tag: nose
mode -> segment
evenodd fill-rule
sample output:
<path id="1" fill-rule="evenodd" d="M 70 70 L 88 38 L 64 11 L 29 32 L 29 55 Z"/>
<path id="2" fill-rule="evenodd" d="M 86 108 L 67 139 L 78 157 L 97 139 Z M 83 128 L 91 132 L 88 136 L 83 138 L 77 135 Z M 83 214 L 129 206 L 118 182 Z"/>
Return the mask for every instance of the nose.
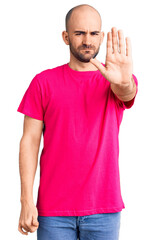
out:
<path id="1" fill-rule="evenodd" d="M 91 45 L 91 40 L 89 34 L 85 34 L 83 38 L 83 44 L 88 45 L 88 46 Z"/>

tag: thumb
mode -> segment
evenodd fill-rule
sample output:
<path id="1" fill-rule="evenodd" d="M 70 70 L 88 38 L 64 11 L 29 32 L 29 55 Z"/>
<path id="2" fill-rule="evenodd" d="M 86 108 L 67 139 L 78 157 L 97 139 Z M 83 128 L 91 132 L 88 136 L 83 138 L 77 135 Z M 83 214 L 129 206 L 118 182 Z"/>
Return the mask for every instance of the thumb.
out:
<path id="1" fill-rule="evenodd" d="M 32 223 L 34 226 L 38 226 L 39 224 L 39 223 L 36 217 L 33 217 L 32 222 Z"/>
<path id="2" fill-rule="evenodd" d="M 96 66 L 104 77 L 106 77 L 106 69 L 102 64 L 100 61 L 95 58 L 91 58 L 90 61 L 92 64 Z"/>

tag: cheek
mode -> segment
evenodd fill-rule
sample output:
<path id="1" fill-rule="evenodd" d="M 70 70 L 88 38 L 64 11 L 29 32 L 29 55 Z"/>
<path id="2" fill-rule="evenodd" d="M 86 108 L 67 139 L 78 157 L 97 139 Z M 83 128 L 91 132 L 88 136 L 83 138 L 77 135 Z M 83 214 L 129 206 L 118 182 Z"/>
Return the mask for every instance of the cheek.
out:
<path id="1" fill-rule="evenodd" d="M 76 38 L 74 42 L 74 45 L 77 47 L 82 46 L 82 39 L 78 38 Z"/>
<path id="2" fill-rule="evenodd" d="M 75 48 L 76 48 L 81 45 L 81 40 L 78 38 L 72 38 L 70 39 L 71 45 Z"/>
<path id="3" fill-rule="evenodd" d="M 74 48 L 79 50 L 82 46 L 83 45 L 81 41 L 76 41 L 72 43 L 72 45 Z"/>

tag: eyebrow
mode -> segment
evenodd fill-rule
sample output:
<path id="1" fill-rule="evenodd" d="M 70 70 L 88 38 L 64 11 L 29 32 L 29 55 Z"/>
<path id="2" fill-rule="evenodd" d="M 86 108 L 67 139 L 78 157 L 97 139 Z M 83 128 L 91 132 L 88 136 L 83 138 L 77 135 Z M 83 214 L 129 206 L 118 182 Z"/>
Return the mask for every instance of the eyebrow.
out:
<path id="1" fill-rule="evenodd" d="M 85 33 L 85 31 L 76 30 L 75 32 L 74 30 L 74 33 L 78 33 L 81 32 L 81 33 Z M 100 33 L 100 31 L 93 31 L 90 33 Z"/>

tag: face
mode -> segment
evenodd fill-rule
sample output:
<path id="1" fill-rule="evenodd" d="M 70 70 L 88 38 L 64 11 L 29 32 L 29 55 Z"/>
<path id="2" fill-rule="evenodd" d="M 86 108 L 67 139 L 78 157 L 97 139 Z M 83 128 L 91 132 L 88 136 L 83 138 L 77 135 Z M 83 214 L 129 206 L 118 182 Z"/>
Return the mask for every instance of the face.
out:
<path id="1" fill-rule="evenodd" d="M 91 58 L 95 58 L 99 52 L 100 46 L 103 40 L 104 33 L 102 32 L 101 34 L 101 23 L 100 16 L 95 12 L 91 10 L 81 10 L 80 8 L 80 10 L 73 12 L 70 19 L 69 29 L 68 33 L 66 32 L 65 31 L 66 35 L 68 42 L 67 42 L 69 46 L 70 50 L 71 57 L 76 59 L 82 62 L 89 62 Z"/>

